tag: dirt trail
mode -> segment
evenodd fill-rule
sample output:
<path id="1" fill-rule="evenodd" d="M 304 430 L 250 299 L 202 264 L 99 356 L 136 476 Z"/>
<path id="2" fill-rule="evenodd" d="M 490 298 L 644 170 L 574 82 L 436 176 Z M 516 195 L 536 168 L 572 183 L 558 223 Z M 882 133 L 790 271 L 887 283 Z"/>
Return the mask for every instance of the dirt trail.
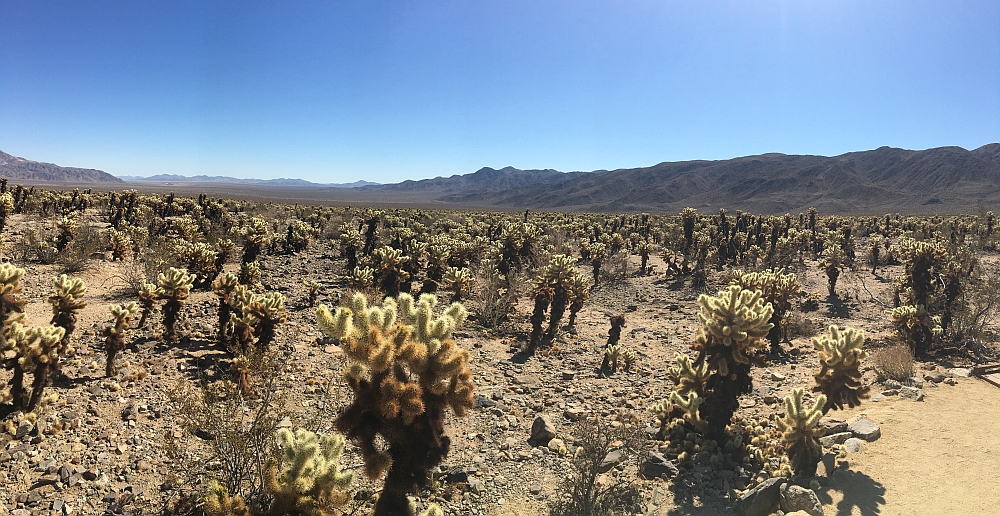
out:
<path id="1" fill-rule="evenodd" d="M 942 385 L 938 388 L 924 388 L 927 395 L 923 402 L 915 402 L 890 396 L 878 403 L 867 402 L 846 414 L 848 421 L 863 413 L 881 426 L 882 437 L 848 457 L 849 469 L 846 473 L 835 473 L 829 487 L 820 493 L 827 515 L 950 515 L 992 515 L 1000 513 L 1000 487 L 995 473 L 1000 462 L 1000 389 L 978 379 L 961 379 L 956 387 Z"/>

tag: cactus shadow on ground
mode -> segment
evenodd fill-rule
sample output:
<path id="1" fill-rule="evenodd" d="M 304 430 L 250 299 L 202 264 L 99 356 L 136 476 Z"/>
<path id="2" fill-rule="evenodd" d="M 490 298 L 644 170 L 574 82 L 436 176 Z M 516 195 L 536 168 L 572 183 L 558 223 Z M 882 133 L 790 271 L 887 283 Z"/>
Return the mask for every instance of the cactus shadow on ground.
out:
<path id="1" fill-rule="evenodd" d="M 841 492 L 843 497 L 836 505 L 836 516 L 848 516 L 859 513 L 863 516 L 873 516 L 881 514 L 881 509 L 886 503 L 885 497 L 886 489 L 882 484 L 863 472 L 846 469 L 838 468 L 823 486 L 816 492 L 820 500 L 825 506 L 833 506 L 833 499 L 830 494 L 831 490 Z"/>

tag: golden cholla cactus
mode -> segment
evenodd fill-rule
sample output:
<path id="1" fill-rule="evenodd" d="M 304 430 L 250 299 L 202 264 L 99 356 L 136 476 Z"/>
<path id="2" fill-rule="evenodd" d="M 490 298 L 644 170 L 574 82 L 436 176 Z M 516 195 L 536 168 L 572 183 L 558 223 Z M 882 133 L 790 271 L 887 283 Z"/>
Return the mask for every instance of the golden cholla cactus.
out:
<path id="1" fill-rule="evenodd" d="M 129 233 L 123 230 L 119 230 L 114 228 L 108 228 L 109 245 L 112 255 L 112 260 L 115 261 L 123 260 L 126 256 L 130 256 L 134 247 L 134 243 Z"/>
<path id="2" fill-rule="evenodd" d="M 158 278 L 157 297 L 165 301 L 163 308 L 163 321 L 165 332 L 163 337 L 170 343 L 176 339 L 175 328 L 178 319 L 195 280 L 195 275 L 187 273 L 186 269 L 179 269 L 171 267 L 164 273 L 159 274 Z"/>
<path id="3" fill-rule="evenodd" d="M 87 306 L 87 302 L 82 300 L 87 288 L 86 284 L 82 279 L 69 277 L 64 274 L 54 279 L 54 289 L 47 301 L 53 306 L 53 317 L 49 323 L 66 329 L 63 339 L 63 347 L 67 346 L 70 336 L 75 329 L 78 312 Z"/>
<path id="4" fill-rule="evenodd" d="M 785 411 L 785 417 L 777 420 L 777 425 L 783 432 L 782 436 L 792 468 L 796 475 L 803 477 L 809 477 L 814 476 L 818 463 L 822 457 L 822 447 L 818 439 L 825 430 L 818 427 L 818 423 L 824 412 L 822 408 L 827 403 L 826 396 L 822 394 L 818 395 L 816 401 L 812 407 L 806 407 L 803 402 L 804 388 L 794 388 L 790 396 L 784 397 Z"/>
<path id="5" fill-rule="evenodd" d="M 239 286 L 238 277 L 232 273 L 224 273 L 216 278 L 212 285 L 213 291 L 219 299 L 218 318 L 218 341 L 222 344 L 228 343 L 229 337 L 228 331 L 232 310 L 230 303 L 232 297 L 235 289 Z"/>
<path id="6" fill-rule="evenodd" d="M 466 268 L 448 267 L 442 279 L 442 283 L 448 290 L 452 292 L 452 302 L 461 300 L 463 293 L 468 292 L 472 278 L 470 271 Z"/>
<path id="7" fill-rule="evenodd" d="M 351 289 L 358 290 L 365 290 L 373 287 L 375 282 L 374 269 L 366 266 L 356 266 L 353 270 L 350 278 L 348 278 L 348 285 Z"/>
<path id="8" fill-rule="evenodd" d="M 139 328 L 143 328 L 150 312 L 151 312 L 159 298 L 156 285 L 151 283 L 144 283 L 141 286 L 138 294 L 141 311 L 140 319 L 136 327 Z"/>
<path id="9" fill-rule="evenodd" d="M 0 352 L 2 352 L 4 347 L 4 338 L 3 333 L 5 333 L 14 313 L 22 313 L 27 300 L 21 297 L 23 293 L 23 288 L 20 282 L 26 271 L 9 263 L 0 263 Z"/>
<path id="10" fill-rule="evenodd" d="M 350 364 L 345 371 L 345 377 L 355 396 L 354 401 L 336 418 L 335 427 L 360 445 L 368 476 L 376 477 L 388 470 L 384 490 L 375 508 L 375 515 L 408 514 L 407 494 L 426 483 L 430 469 L 436 466 L 448 452 L 450 441 L 444 432 L 444 412 L 449 407 L 460 417 L 474 405 L 472 374 L 468 367 L 469 353 L 457 346 L 452 336 L 453 330 L 464 322 L 467 312 L 461 304 L 455 302 L 438 317 L 433 317 L 436 296 L 424 294 L 416 302 L 409 294 L 401 294 L 397 300 L 387 296 L 381 306 L 369 306 L 364 294 L 356 293 L 348 307 L 338 308 L 333 314 L 325 305 L 317 309 L 318 324 L 326 334 L 339 339 Z M 379 437 L 389 444 L 388 451 L 380 448 Z"/>
<path id="11" fill-rule="evenodd" d="M 266 470 L 264 482 L 265 491 L 273 498 L 267 514 L 271 515 L 333 516 L 338 513 L 334 509 L 345 504 L 350 498 L 347 491 L 353 479 L 353 473 L 341 471 L 340 461 L 346 439 L 338 433 L 319 435 L 304 429 L 298 429 L 293 433 L 287 429 L 279 429 L 278 438 L 281 448 L 280 460 L 271 459 Z"/>
<path id="12" fill-rule="evenodd" d="M 690 356 L 682 353 L 676 353 L 675 358 L 676 366 L 672 367 L 668 369 L 668 376 L 677 386 L 676 391 L 683 395 L 693 392 L 697 393 L 701 396 L 705 396 L 705 388 L 707 380 L 714 371 L 710 371 L 707 363 L 703 360 L 692 362 Z"/>
<path id="13" fill-rule="evenodd" d="M 769 321 L 773 313 L 773 306 L 769 303 L 765 305 L 760 291 L 743 289 L 737 285 L 732 285 L 718 292 L 718 297 L 700 295 L 698 301 L 700 308 L 698 317 L 703 326 L 698 339 L 704 341 L 710 338 L 716 342 L 729 348 L 736 362 L 744 364 L 750 363 L 752 356 L 763 349 L 763 339 L 773 326 Z"/>
<path id="14" fill-rule="evenodd" d="M 182 253 L 187 269 L 196 275 L 195 284 L 198 288 L 208 287 L 217 274 L 216 261 L 218 257 L 218 253 L 212 245 L 204 242 L 200 242 L 192 244 L 186 244 Z"/>
<path id="15" fill-rule="evenodd" d="M 929 349 L 933 339 L 944 333 L 938 317 L 932 317 L 922 305 L 903 305 L 885 312 L 891 320 L 897 336 L 900 340 L 910 346 L 912 352 L 916 354 Z"/>
<path id="16" fill-rule="evenodd" d="M 262 350 L 266 350 L 274 340 L 276 326 L 286 321 L 288 317 L 288 311 L 285 305 L 285 298 L 281 293 L 271 292 L 262 296 L 256 296 L 249 306 L 249 312 L 258 320 L 255 330 L 257 338 L 257 346 Z"/>
<path id="17" fill-rule="evenodd" d="M 131 321 L 134 316 L 139 310 L 138 303 L 132 302 L 126 304 L 109 306 L 109 310 L 114 318 L 113 324 L 104 328 L 102 334 L 105 338 L 105 342 L 107 355 L 106 368 L 106 377 L 112 377 L 116 374 L 115 359 L 116 355 L 126 347 L 126 331 L 131 328 Z"/>
<path id="18" fill-rule="evenodd" d="M 408 259 L 401 251 L 388 246 L 384 246 L 375 250 L 374 254 L 377 264 L 375 271 L 375 277 L 379 286 L 388 297 L 395 297 L 409 288 L 404 289 L 404 283 L 408 281 L 411 276 L 403 268 Z"/>
<path id="19" fill-rule="evenodd" d="M 240 272 L 238 276 L 238 279 L 241 284 L 257 287 L 261 280 L 261 273 L 259 261 L 241 262 Z"/>
<path id="20" fill-rule="evenodd" d="M 786 314 L 791 308 L 791 299 L 799 295 L 801 288 L 794 273 L 785 273 L 785 269 L 768 269 L 761 272 L 754 272 L 734 271 L 731 284 L 738 285 L 745 290 L 761 290 L 763 301 L 771 304 L 774 310 L 770 321 L 773 325 L 768 334 L 768 339 L 773 347 L 779 346 L 782 330 L 780 326 Z"/>
<path id="21" fill-rule="evenodd" d="M 318 297 L 320 286 L 320 282 L 304 279 L 303 278 L 302 283 L 308 290 L 308 302 L 310 307 L 315 306 L 316 301 Z"/>
<path id="22" fill-rule="evenodd" d="M 812 339 L 813 344 L 819 355 L 821 369 L 814 375 L 817 385 L 813 390 L 824 394 L 827 400 L 826 405 L 822 407 L 824 413 L 834 408 L 841 410 L 845 404 L 850 408 L 860 405 L 861 400 L 868 397 L 868 388 L 862 384 L 861 361 L 869 353 L 862 349 L 864 342 L 864 332 L 850 327 L 841 332 L 836 325 L 830 325 L 828 335 L 823 335 Z"/>
<path id="23" fill-rule="evenodd" d="M 252 513 L 241 496 L 231 496 L 227 488 L 212 480 L 207 487 L 205 496 L 203 497 L 205 514 L 208 516 L 251 516 Z"/>
<path id="24" fill-rule="evenodd" d="M 699 408 L 704 400 L 695 392 L 690 392 L 686 394 L 681 394 L 676 391 L 671 391 L 669 402 L 678 407 L 683 411 L 683 419 L 695 428 L 701 430 L 705 428 L 706 422 L 700 418 Z"/>
<path id="25" fill-rule="evenodd" d="M 33 410 L 41 400 L 43 391 L 48 384 L 50 373 L 58 359 L 65 330 L 58 326 L 36 327 L 26 328 L 19 322 L 11 322 L 6 336 L 15 353 L 13 367 L 13 376 L 9 384 L 11 390 L 0 397 L 5 399 L 10 398 L 15 409 L 27 412 Z M 30 391 L 25 384 L 25 377 L 29 372 L 34 376 Z"/>

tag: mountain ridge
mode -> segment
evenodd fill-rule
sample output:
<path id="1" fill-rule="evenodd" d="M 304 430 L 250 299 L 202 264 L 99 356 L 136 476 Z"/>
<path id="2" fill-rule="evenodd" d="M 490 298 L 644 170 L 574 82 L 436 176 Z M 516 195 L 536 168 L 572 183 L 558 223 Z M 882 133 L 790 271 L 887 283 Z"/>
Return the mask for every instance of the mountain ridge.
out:
<path id="1" fill-rule="evenodd" d="M 0 177 L 5 177 L 10 180 L 30 180 L 52 182 L 98 183 L 119 183 L 124 182 L 102 170 L 60 166 L 54 164 L 29 160 L 0 151 Z"/>

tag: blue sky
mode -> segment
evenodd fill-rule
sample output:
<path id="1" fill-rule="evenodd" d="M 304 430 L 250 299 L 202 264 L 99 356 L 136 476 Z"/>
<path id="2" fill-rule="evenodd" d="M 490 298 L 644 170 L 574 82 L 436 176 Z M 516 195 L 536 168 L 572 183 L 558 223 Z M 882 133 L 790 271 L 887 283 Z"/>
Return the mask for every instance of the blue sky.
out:
<path id="1" fill-rule="evenodd" d="M 832 0 L 634 1 L 630 0 L 299 1 L 0 1 L 0 150 L 30 159 L 105 170 L 115 175 L 200 174 L 263 178 L 296 177 L 322 182 L 389 181 L 473 172 L 482 166 L 584 170 L 634 167 L 687 159 L 721 159 L 768 152 L 832 155 L 886 145 L 914 149 L 953 145 L 970 149 L 1000 140 L 1000 1 Z"/>

